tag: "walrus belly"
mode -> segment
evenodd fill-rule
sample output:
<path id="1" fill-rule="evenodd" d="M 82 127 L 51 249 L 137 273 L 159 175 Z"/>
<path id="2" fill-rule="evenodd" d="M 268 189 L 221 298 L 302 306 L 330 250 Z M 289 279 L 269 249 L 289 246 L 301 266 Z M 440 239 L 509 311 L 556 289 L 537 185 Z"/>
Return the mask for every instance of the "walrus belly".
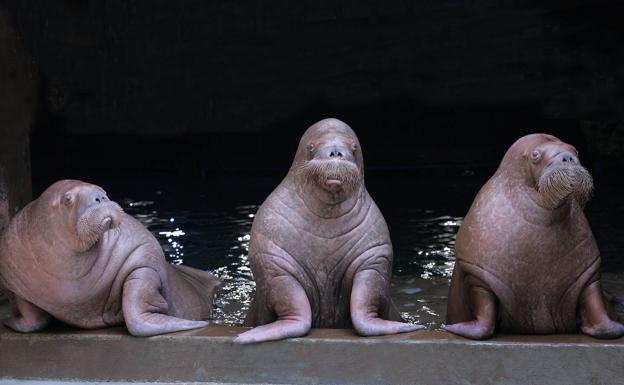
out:
<path id="1" fill-rule="evenodd" d="M 483 287 L 493 292 L 497 300 L 498 312 L 497 329 L 503 332 L 534 334 L 565 333 L 572 333 L 578 330 L 577 302 L 581 292 L 593 275 L 591 269 L 578 276 L 570 276 L 566 279 L 541 277 L 537 274 L 524 274 L 512 270 L 503 272 L 488 271 L 483 267 L 477 266 L 460 260 L 457 265 L 460 270 L 458 277 L 464 284 L 466 293 L 470 292 L 470 287 L 474 285 Z M 460 305 L 457 301 L 462 299 L 453 297 L 450 302 Z M 458 320 L 454 319 L 450 322 L 459 322 L 465 319 Z"/>
<path id="2" fill-rule="evenodd" d="M 350 315 L 349 303 L 350 291 L 345 288 L 337 290 L 333 289 L 334 284 L 329 285 L 325 282 L 319 282 L 318 287 L 320 291 L 316 297 L 317 301 L 313 301 L 309 292 L 308 297 L 312 306 L 312 312 L 313 316 L 312 323 L 312 327 L 317 328 L 350 328 L 352 325 Z"/>
<path id="3" fill-rule="evenodd" d="M 511 303 L 501 303 L 500 322 L 499 331 L 506 332 L 528 334 L 575 333 L 578 329 L 577 325 L 576 302 L 576 298 L 578 298 L 578 293 L 564 293 L 524 292 L 517 295 Z M 557 298 L 562 298 L 560 302 L 553 302 Z M 516 311 L 522 309 L 527 311 Z"/>

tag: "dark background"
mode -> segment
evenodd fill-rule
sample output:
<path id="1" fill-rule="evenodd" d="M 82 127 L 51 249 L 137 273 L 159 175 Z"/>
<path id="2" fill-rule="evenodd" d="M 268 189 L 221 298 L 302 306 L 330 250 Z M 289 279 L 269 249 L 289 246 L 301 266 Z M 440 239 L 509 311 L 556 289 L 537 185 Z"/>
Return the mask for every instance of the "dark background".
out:
<path id="1" fill-rule="evenodd" d="M 32 135 L 34 183 L 75 175 L 174 173 L 203 178 L 219 174 L 238 175 L 253 173 L 285 174 L 300 136 L 309 125 L 325 117 L 336 117 L 350 124 L 360 136 L 368 171 L 484 167 L 490 173 L 514 139 L 528 132 L 550 132 L 581 148 L 581 159 L 596 173 L 624 164 L 624 65 L 624 1 L 514 1 L 510 0 L 422 1 L 275 1 L 149 1 L 18 0 L 0 2 L 6 20 L 19 37 L 39 70 L 39 101 Z"/>
<path id="2" fill-rule="evenodd" d="M 576 146 L 596 181 L 596 194 L 586 210 L 602 251 L 607 271 L 624 270 L 624 206 L 621 179 L 624 163 L 624 1 L 516 1 L 512 0 L 364 1 L 242 1 L 0 0 L 0 134 L 20 131 L 1 147 L 21 142 L 30 129 L 34 197 L 56 179 L 76 178 L 102 185 L 118 202 L 152 201 L 158 213 L 180 213 L 188 220 L 185 229 L 198 241 L 225 244 L 215 255 L 225 254 L 233 232 L 226 221 L 238 221 L 233 208 L 242 205 L 258 206 L 286 173 L 300 137 L 306 128 L 324 117 L 336 117 L 350 124 L 360 137 L 365 159 L 367 186 L 388 220 L 397 257 L 420 268 L 414 251 L 439 246 L 439 235 L 419 233 L 413 221 L 438 216 L 461 219 L 481 185 L 491 176 L 508 147 L 523 134 L 547 131 Z M 11 158 L 14 165 L 30 156 L 26 147 Z M 443 234 L 451 247 L 454 228 Z M 206 247 L 189 248 L 203 254 Z"/>

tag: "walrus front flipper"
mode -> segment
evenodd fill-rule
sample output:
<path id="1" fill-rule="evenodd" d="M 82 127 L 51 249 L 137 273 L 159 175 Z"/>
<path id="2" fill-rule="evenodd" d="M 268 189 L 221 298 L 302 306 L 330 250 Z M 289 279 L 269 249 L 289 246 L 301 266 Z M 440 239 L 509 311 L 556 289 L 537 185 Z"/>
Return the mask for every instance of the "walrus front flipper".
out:
<path id="1" fill-rule="evenodd" d="M 11 318 L 4 320 L 4 325 L 18 332 L 26 333 L 35 332 L 41 330 L 48 325 L 52 318 L 48 313 L 31 303 L 16 295 L 12 295 L 11 301 L 13 306 L 13 311 L 14 315 Z"/>
<path id="2" fill-rule="evenodd" d="M 617 338 L 624 335 L 624 325 L 611 319 L 608 313 L 600 282 L 596 281 L 590 285 L 581 293 L 580 308 L 582 323 L 581 329 L 584 333 L 597 338 L 604 338 L 606 339 Z"/>
<path id="3" fill-rule="evenodd" d="M 495 330 L 497 313 L 497 305 L 496 298 L 492 292 L 481 287 L 473 286 L 470 290 L 470 307 L 476 319 L 473 320 L 460 322 L 449 325 L 443 325 L 442 329 L 450 332 L 459 335 L 472 339 L 480 340 L 490 338 L 493 334 Z"/>
<path id="4" fill-rule="evenodd" d="M 350 312 L 353 325 L 358 334 L 365 336 L 383 335 L 417 331 L 426 328 L 424 326 L 384 319 L 380 318 L 380 310 L 389 305 L 389 297 L 384 296 L 385 278 L 381 276 L 379 272 L 375 270 L 364 270 L 357 273 L 354 278 L 351 294 Z"/>
<path id="5" fill-rule="evenodd" d="M 221 281 L 210 273 L 202 270 L 181 265 L 170 265 L 168 272 L 169 280 L 168 297 L 171 303 L 170 314 L 182 318 L 196 320 L 205 320 L 210 318 L 213 305 L 213 298 L 215 294 L 221 286 Z"/>
<path id="6" fill-rule="evenodd" d="M 299 337 L 306 335 L 309 331 L 311 327 L 312 312 L 308 298 L 304 289 L 294 278 L 286 276 L 280 276 L 272 279 L 268 299 L 274 312 L 277 316 L 277 320 L 268 324 L 256 327 L 239 335 L 234 342 L 243 344 L 279 340 L 286 338 Z"/>
<path id="7" fill-rule="evenodd" d="M 156 271 L 151 268 L 139 268 L 131 273 L 124 283 L 122 305 L 125 323 L 130 333 L 136 336 L 150 336 L 154 335 L 198 328 L 207 326 L 209 322 L 201 321 L 193 321 L 179 318 L 168 315 L 170 311 L 168 302 L 161 294 L 162 287 L 161 279 Z"/>

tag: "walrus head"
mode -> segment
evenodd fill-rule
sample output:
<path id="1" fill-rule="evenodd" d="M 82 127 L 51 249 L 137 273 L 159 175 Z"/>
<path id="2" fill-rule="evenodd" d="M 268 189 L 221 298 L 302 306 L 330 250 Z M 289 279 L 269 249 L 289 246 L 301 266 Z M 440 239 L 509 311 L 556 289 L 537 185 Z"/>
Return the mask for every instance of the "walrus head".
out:
<path id="1" fill-rule="evenodd" d="M 111 229 L 117 228 L 121 220 L 122 209 L 117 203 L 110 201 L 103 189 L 98 186 L 75 180 L 61 180 L 52 185 L 38 198 L 37 203 L 38 208 L 45 211 L 49 220 L 46 226 L 51 226 L 56 230 L 54 236 L 63 239 L 59 241 L 68 244 L 73 249 L 79 252 L 86 251 L 96 244 L 105 232 Z"/>
<path id="2" fill-rule="evenodd" d="M 593 188 L 593 180 L 590 174 L 580 163 L 577 150 L 571 145 L 563 142 L 554 136 L 542 134 L 532 134 L 519 139 L 508 151 L 508 155 L 514 154 L 514 158 L 520 158 L 523 165 L 525 183 L 538 194 L 539 204 L 543 207 L 549 209 L 555 209 L 571 199 L 575 200 L 582 208 L 590 198 Z"/>
<path id="3" fill-rule="evenodd" d="M 363 183 L 363 159 L 358 139 L 352 129 L 341 120 L 329 118 L 319 121 L 307 129 L 300 141 L 296 156 L 291 169 L 297 179 L 307 186 L 312 193 L 320 200 L 328 204 L 336 204 L 344 201 L 353 196 Z"/>

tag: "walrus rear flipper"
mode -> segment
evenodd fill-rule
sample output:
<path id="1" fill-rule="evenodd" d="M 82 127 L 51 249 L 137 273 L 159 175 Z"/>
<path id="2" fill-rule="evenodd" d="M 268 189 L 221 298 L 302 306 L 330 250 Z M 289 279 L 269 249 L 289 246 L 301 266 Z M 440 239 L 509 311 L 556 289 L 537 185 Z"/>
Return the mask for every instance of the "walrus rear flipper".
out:
<path id="1" fill-rule="evenodd" d="M 170 265 L 169 274 L 169 292 L 173 309 L 173 315 L 186 319 L 201 320 L 205 320 L 210 318 L 213 305 L 213 298 L 215 294 L 221 286 L 221 281 L 211 274 L 205 271 L 181 265 Z"/>

